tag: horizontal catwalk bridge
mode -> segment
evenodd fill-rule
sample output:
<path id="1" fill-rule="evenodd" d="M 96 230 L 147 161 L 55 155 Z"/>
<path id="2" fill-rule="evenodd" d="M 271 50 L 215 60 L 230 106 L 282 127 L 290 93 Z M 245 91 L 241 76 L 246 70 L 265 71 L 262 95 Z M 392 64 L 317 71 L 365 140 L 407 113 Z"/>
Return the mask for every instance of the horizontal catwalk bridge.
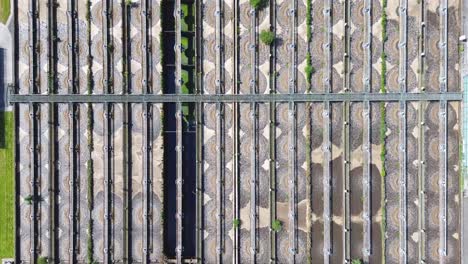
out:
<path id="1" fill-rule="evenodd" d="M 81 94 L 8 94 L 8 103 L 108 103 L 173 103 L 177 102 L 210 103 L 222 102 L 226 103 L 233 102 L 292 102 L 318 102 L 327 101 L 331 102 L 352 101 L 456 101 L 461 101 L 463 97 L 462 93 L 458 92 L 447 92 L 443 93 L 346 93 L 318 93 L 296 94 L 202 94 L 198 95 L 176 94 L 96 94 L 89 95 Z"/>

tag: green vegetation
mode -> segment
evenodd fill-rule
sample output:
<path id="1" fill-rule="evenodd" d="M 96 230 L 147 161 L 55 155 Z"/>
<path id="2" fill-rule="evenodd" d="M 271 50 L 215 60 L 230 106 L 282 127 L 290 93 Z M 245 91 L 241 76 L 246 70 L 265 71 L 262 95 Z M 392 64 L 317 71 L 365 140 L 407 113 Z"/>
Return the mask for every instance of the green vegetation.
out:
<path id="1" fill-rule="evenodd" d="M 1 23 L 5 24 L 7 21 L 10 14 L 10 0 L 0 0 L 0 23 Z"/>
<path id="2" fill-rule="evenodd" d="M 277 232 L 281 231 L 282 227 L 282 224 L 280 220 L 275 219 L 272 223 L 271 225 L 271 229 L 276 232 Z"/>
<path id="3" fill-rule="evenodd" d="M 233 228 L 236 229 L 239 227 L 240 227 L 241 222 L 240 219 L 234 219 L 233 222 Z"/>
<path id="4" fill-rule="evenodd" d="M 193 71 L 191 69 L 189 70 L 182 70 L 181 74 L 182 80 L 181 92 L 184 94 L 193 94 L 193 89 L 194 85 L 193 80 L 193 75 L 189 74 Z M 182 103 L 182 113 L 183 117 L 186 122 L 193 120 L 194 116 L 193 110 L 191 108 L 189 103 Z"/>
<path id="5" fill-rule="evenodd" d="M 386 192 L 385 185 L 386 169 L 385 165 L 386 155 L 386 133 L 387 129 L 386 120 L 386 112 L 385 103 L 381 101 L 380 106 L 380 136 L 381 150 L 380 157 L 382 166 L 381 173 L 381 207 L 382 211 L 381 232 L 382 254 L 382 263 L 386 263 L 385 251 L 386 251 L 385 237 L 386 235 Z M 386 84 L 386 75 L 387 67 L 386 63 L 385 44 L 387 40 L 387 15 L 386 11 L 387 5 L 387 0 L 382 0 L 382 16 L 381 20 L 382 32 L 382 43 L 381 66 L 380 93 L 387 93 Z"/>
<path id="6" fill-rule="evenodd" d="M 181 30 L 184 31 L 193 31 L 194 29 L 194 15 L 195 9 L 193 8 L 193 4 L 181 4 L 182 15 L 181 24 Z"/>
<path id="7" fill-rule="evenodd" d="M 268 30 L 262 30 L 260 34 L 260 38 L 261 42 L 265 44 L 266 45 L 272 45 L 275 40 L 275 36 L 274 32 L 272 32 Z"/>
<path id="8" fill-rule="evenodd" d="M 12 112 L 0 112 L 0 169 L 1 167 L 0 176 L 0 226 L 1 224 L 0 233 L 0 258 L 9 258 L 14 257 L 14 240 L 15 220 L 14 222 L 15 212 L 14 167 L 14 123 L 13 119 L 14 117 Z"/>
<path id="9" fill-rule="evenodd" d="M 182 49 L 181 53 L 182 65 L 189 65 L 193 64 L 192 59 L 193 61 L 194 54 L 192 42 L 192 37 L 181 36 L 181 45 Z"/>
<path id="10" fill-rule="evenodd" d="M 381 19 L 382 35 L 382 41 L 385 42 L 387 41 L 387 15 L 386 11 L 387 5 L 387 0 L 383 0 L 382 3 L 382 15 Z"/>
<path id="11" fill-rule="evenodd" d="M 311 31 L 312 19 L 312 15 L 311 11 L 312 5 L 312 0 L 307 0 L 306 3 L 306 16 L 307 34 L 307 38 L 308 42 L 310 42 L 312 35 Z"/>
<path id="12" fill-rule="evenodd" d="M 260 10 L 266 7 L 267 6 L 269 1 L 267 0 L 251 0 L 249 1 L 251 6 L 257 10 Z"/>
<path id="13" fill-rule="evenodd" d="M 41 256 L 37 258 L 37 264 L 47 264 L 48 262 L 48 258 L 44 256 Z"/>
<path id="14" fill-rule="evenodd" d="M 311 55 L 309 51 L 306 56 L 306 63 L 305 70 L 307 83 L 310 84 L 311 82 L 312 74 L 315 73 L 315 69 L 312 65 L 311 60 Z"/>
<path id="15" fill-rule="evenodd" d="M 363 264 L 363 261 L 360 259 L 353 259 L 351 262 L 351 264 Z"/>
<path id="16" fill-rule="evenodd" d="M 34 200 L 32 195 L 29 195 L 25 197 L 24 200 L 26 204 L 31 205 L 32 205 L 32 204 Z"/>
<path id="17" fill-rule="evenodd" d="M 94 163 L 92 157 L 92 153 L 94 149 L 93 131 L 94 125 L 94 115 L 93 106 L 90 102 L 87 105 L 87 136 L 88 142 L 89 159 L 87 162 L 87 200 L 89 215 L 90 215 L 88 223 L 87 252 L 87 263 L 95 263 L 94 258 L 93 227 L 93 222 L 92 215 L 94 204 Z M 87 84 L 87 90 L 88 94 L 93 94 L 94 82 L 92 69 L 93 63 L 93 59 L 91 53 L 91 45 L 92 47 L 91 38 L 91 1 L 87 0 L 87 23 L 88 45 L 89 50 L 88 57 Z M 126 4 L 131 6 L 132 4 L 131 0 L 126 0 Z M 123 68 L 125 69 L 125 64 Z"/>

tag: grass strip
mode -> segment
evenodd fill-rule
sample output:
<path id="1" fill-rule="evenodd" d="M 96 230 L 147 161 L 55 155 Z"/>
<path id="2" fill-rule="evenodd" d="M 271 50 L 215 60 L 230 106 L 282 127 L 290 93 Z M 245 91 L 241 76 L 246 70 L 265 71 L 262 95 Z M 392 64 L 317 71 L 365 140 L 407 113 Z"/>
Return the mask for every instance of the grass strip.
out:
<path id="1" fill-rule="evenodd" d="M 2 112 L 0 114 L 0 169 L 1 167 L 0 176 L 0 211 L 0 226 L 1 224 L 0 233 L 0 258 L 10 258 L 14 257 L 14 252 L 15 208 L 14 172 L 14 129 L 13 112 Z"/>
<path id="2" fill-rule="evenodd" d="M 0 0 L 0 22 L 4 24 L 6 23 L 9 17 L 10 13 L 10 0 Z"/>

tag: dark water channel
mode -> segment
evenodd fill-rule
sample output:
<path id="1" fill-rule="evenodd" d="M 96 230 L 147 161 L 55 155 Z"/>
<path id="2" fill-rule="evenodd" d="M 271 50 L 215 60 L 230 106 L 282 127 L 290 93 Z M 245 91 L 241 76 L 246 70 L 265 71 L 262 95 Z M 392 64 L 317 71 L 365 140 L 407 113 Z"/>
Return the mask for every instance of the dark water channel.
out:
<path id="1" fill-rule="evenodd" d="M 196 199 L 196 138 L 195 127 L 193 122 L 194 112 L 194 104 L 183 104 L 185 108 L 184 115 L 182 140 L 183 148 L 182 164 L 183 178 L 183 239 L 182 244 L 183 248 L 182 257 L 195 257 Z M 165 208 L 164 251 L 167 257 L 176 257 L 176 197 L 177 193 L 176 182 L 177 161 L 176 156 L 176 121 L 175 117 L 176 107 L 176 103 L 164 103 L 164 152 Z M 163 51 L 163 73 L 164 93 L 169 94 L 175 94 L 175 53 L 174 49 L 175 41 L 175 36 L 174 1 L 161 1 L 162 33 L 161 39 Z M 183 71 L 187 72 L 189 80 L 186 86 L 190 94 L 193 92 L 193 72 L 194 70 L 192 65 L 182 65 Z M 193 44 L 193 32 L 183 32 L 182 35 L 189 38 Z M 193 52 L 188 52 L 188 61 L 193 62 Z M 182 3 L 192 5 L 193 1 L 182 1 Z"/>

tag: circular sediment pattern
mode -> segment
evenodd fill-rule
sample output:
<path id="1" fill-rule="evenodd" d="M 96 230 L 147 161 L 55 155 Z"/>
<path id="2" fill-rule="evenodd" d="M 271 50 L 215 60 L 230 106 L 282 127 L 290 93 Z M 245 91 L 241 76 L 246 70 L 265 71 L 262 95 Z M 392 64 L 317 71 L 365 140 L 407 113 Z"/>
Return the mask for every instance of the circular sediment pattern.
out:
<path id="1" fill-rule="evenodd" d="M 297 13 L 296 17 L 297 21 L 297 25 L 300 25 L 306 22 L 307 10 L 305 3 L 302 1 L 297 1 Z M 314 22 L 317 26 L 317 20 L 316 22 L 314 18 Z M 287 2 L 289 1 L 284 1 Z"/>
<path id="2" fill-rule="evenodd" d="M 387 184 L 389 185 L 390 189 L 389 191 L 391 191 L 395 193 L 398 193 L 400 190 L 400 181 L 401 177 L 399 171 L 394 171 L 391 173 L 392 177 L 387 180 Z M 389 165 L 388 167 L 390 167 Z"/>
<path id="3" fill-rule="evenodd" d="M 95 3 L 92 5 L 91 14 L 91 20 L 95 27 L 96 26 L 97 28 L 101 28 L 101 25 L 103 25 L 103 5 L 100 3 Z M 65 20 L 63 21 L 67 21 L 65 15 Z"/>
<path id="4" fill-rule="evenodd" d="M 243 140 L 240 149 L 241 149 L 241 153 L 248 153 L 247 156 L 248 154 L 249 160 L 251 155 L 253 155 L 252 150 L 252 148 L 253 140 L 252 135 L 248 134 L 243 137 Z M 260 146 L 268 145 L 269 143 L 264 137 L 260 136 L 258 138 L 258 142 L 257 149 Z M 259 150 L 257 158 L 258 157 L 259 162 L 267 158 L 268 154 L 268 152 L 260 152 Z"/>
<path id="5" fill-rule="evenodd" d="M 363 111 L 363 105 L 360 103 L 354 103 L 356 104 L 351 104 L 350 119 L 351 123 L 350 121 L 351 130 L 353 130 L 353 133 L 358 134 L 361 132 L 357 132 L 362 130 L 364 120 Z M 370 113 L 367 114 L 370 116 Z"/>
<path id="6" fill-rule="evenodd" d="M 205 4 L 204 3 L 203 17 L 205 22 L 209 25 L 215 29 L 216 27 L 216 3 L 210 1 Z M 230 18 L 234 16 L 232 9 L 226 4 L 222 4 L 221 15 L 221 19 L 224 23 L 226 26 L 229 22 L 228 18 Z"/>
<path id="7" fill-rule="evenodd" d="M 428 55 L 428 57 L 431 57 L 431 59 L 438 62 L 440 58 L 440 51 L 439 47 L 440 37 L 438 34 L 431 34 L 425 39 Z M 439 65 L 439 63 L 436 64 Z"/>
<path id="8" fill-rule="evenodd" d="M 154 192 L 152 192 L 152 196 L 155 198 L 152 201 L 151 205 L 153 212 L 153 214 L 161 214 L 162 210 L 162 206 L 160 201 L 158 198 L 157 194 Z M 155 226 L 160 226 L 164 223 L 162 223 L 162 218 L 160 217 L 153 217 L 152 220 L 152 224 Z"/>
<path id="9" fill-rule="evenodd" d="M 143 254 L 144 242 L 142 239 L 134 239 L 131 244 L 132 260 L 138 263 L 142 263 L 143 257 L 142 252 Z M 138 232 L 139 233 L 142 231 Z"/>
<path id="10" fill-rule="evenodd" d="M 388 39 L 385 46 L 385 51 L 387 56 L 387 60 L 390 64 L 394 65 L 398 65 L 399 59 L 399 50 L 398 43 L 399 45 L 398 28 L 398 22 L 393 20 L 388 20 L 387 29 L 387 33 Z"/>
<path id="11" fill-rule="evenodd" d="M 142 42 L 142 40 L 140 32 L 138 30 L 138 33 L 134 35 L 130 41 L 130 52 L 131 60 L 133 60 L 139 63 L 141 63 L 143 55 Z M 158 46 L 154 46 L 155 49 L 160 49 L 160 48 L 159 44 Z"/>
<path id="12" fill-rule="evenodd" d="M 112 83 L 112 87 L 113 93 L 118 94 L 122 93 L 123 91 L 123 78 L 120 71 L 119 71 L 115 68 L 114 67 L 113 75 L 113 79 L 109 79 L 113 81 Z"/>
<path id="13" fill-rule="evenodd" d="M 345 52 L 343 45 L 343 41 L 340 37 L 340 36 L 334 34 L 332 40 L 332 46 L 330 47 L 332 54 L 332 62 L 333 66 L 338 63 L 343 61 L 344 52 Z"/>
<path id="14" fill-rule="evenodd" d="M 141 193 L 138 193 L 138 194 L 134 196 L 131 202 L 132 204 L 132 222 L 133 224 L 132 229 L 137 232 L 139 231 L 141 232 L 143 227 L 144 219 L 144 212 L 143 201 Z"/>
<path id="15" fill-rule="evenodd" d="M 389 263 L 399 263 L 400 248 L 399 247 L 399 240 L 397 236 L 395 235 L 389 242 L 388 239 L 386 243 L 388 246 L 386 254 L 385 252 L 386 257 L 386 261 Z"/>
<path id="16" fill-rule="evenodd" d="M 205 123 L 204 121 L 204 126 L 210 129 L 215 130 L 216 128 L 217 120 L 216 105 L 214 104 L 205 104 L 204 115 Z"/>
<path id="17" fill-rule="evenodd" d="M 288 260 L 291 253 L 291 251 L 290 250 L 292 245 L 289 240 L 289 236 L 288 234 L 285 234 L 281 235 L 277 235 L 278 260 L 282 263 L 286 263 L 284 261 Z M 283 225 L 282 232 L 287 232 L 287 230 L 284 230 L 284 222 Z"/>
<path id="18" fill-rule="evenodd" d="M 364 1 L 358 1 L 360 2 L 355 2 L 354 5 L 351 6 L 351 13 L 353 14 L 351 18 L 352 24 L 353 24 L 357 27 L 363 27 L 360 25 L 364 25 L 365 24 L 364 17 L 364 12 L 365 14 L 364 7 L 365 9 Z"/>
<path id="19" fill-rule="evenodd" d="M 92 40 L 91 55 L 93 58 L 93 60 L 101 64 L 103 63 L 103 60 L 105 49 L 103 45 L 104 44 L 102 40 L 102 38 L 100 34 L 96 34 Z"/>
<path id="20" fill-rule="evenodd" d="M 98 137 L 102 137 L 104 134 L 104 120 L 105 122 L 104 116 L 104 112 L 103 105 L 94 105 L 93 108 L 94 117 L 93 129 L 93 133 L 97 135 Z"/>
<path id="21" fill-rule="evenodd" d="M 155 94 L 163 93 L 162 91 L 161 93 L 162 87 L 162 82 L 161 84 L 162 78 L 162 77 L 159 71 L 155 70 L 153 71 L 152 72 L 152 77 L 151 75 L 152 80 L 151 81 L 151 86 L 148 88 L 152 89 L 149 91 Z"/>
<path id="22" fill-rule="evenodd" d="M 244 104 L 240 104 L 239 110 L 239 114 L 240 128 L 241 129 L 243 134 L 245 134 L 250 135 L 252 128 L 252 120 L 251 116 L 250 105 Z"/>
<path id="23" fill-rule="evenodd" d="M 426 144 L 427 147 L 428 145 L 428 151 L 427 151 L 432 159 L 436 161 L 440 160 L 439 159 L 439 152 L 440 154 L 439 147 L 439 138 L 437 137 L 432 137 L 432 138 L 428 140 L 428 139 L 425 140 Z"/>
<path id="24" fill-rule="evenodd" d="M 387 72 L 386 83 L 387 83 L 386 88 L 387 86 L 387 91 L 394 92 L 398 92 L 400 91 L 399 82 L 399 74 L 398 69 L 399 68 L 395 67 L 393 68 Z"/>
<path id="25" fill-rule="evenodd" d="M 263 44 L 260 40 L 257 46 L 258 61 L 257 62 L 258 65 L 261 65 L 265 63 L 269 63 L 270 46 Z M 228 39 L 230 40 L 226 42 L 230 43 L 229 44 L 229 49 L 225 49 L 226 51 L 226 56 L 224 57 L 228 58 L 231 57 L 233 53 L 232 44 L 232 40 Z"/>
<path id="26" fill-rule="evenodd" d="M 353 64 L 350 77 L 350 88 L 352 92 L 363 92 L 364 89 L 363 80 L 364 75 L 363 70 L 361 67 L 361 62 L 357 61 L 353 61 Z"/>
<path id="27" fill-rule="evenodd" d="M 400 225 L 400 209 L 398 205 L 399 204 L 398 202 L 400 201 L 395 201 L 397 202 L 389 203 L 387 205 L 387 216 L 389 220 L 389 225 L 395 228 L 398 228 Z"/>
<path id="28" fill-rule="evenodd" d="M 208 139 L 204 145 L 204 150 L 205 148 L 204 154 L 205 152 L 204 159 L 207 163 L 214 167 L 216 166 L 216 158 L 219 152 L 217 149 L 216 138 L 216 136 L 213 136 Z"/>
<path id="29" fill-rule="evenodd" d="M 216 73 L 214 68 L 204 75 L 204 83 L 203 85 L 205 95 L 206 94 L 216 94 L 216 88 L 217 90 L 216 83 Z"/>
<path id="30" fill-rule="evenodd" d="M 426 207 L 426 210 L 428 214 L 426 214 L 426 219 L 428 219 L 429 227 L 431 229 L 435 229 L 439 227 L 439 209 L 438 205 L 433 204 Z"/>
<path id="31" fill-rule="evenodd" d="M 162 123 L 161 115 L 161 110 L 157 105 L 153 105 L 153 110 L 152 125 L 153 123 L 152 130 L 152 134 L 153 132 L 152 139 L 153 141 L 157 140 L 160 136 L 163 124 Z"/>
<path id="32" fill-rule="evenodd" d="M 376 64 L 373 68 L 377 67 L 380 71 L 381 67 L 381 64 L 376 62 L 381 58 L 382 52 L 381 48 L 382 46 L 382 41 L 378 38 L 381 36 L 379 33 L 377 37 L 374 33 L 372 39 L 371 48 L 372 46 L 371 52 L 371 56 L 372 60 L 371 62 L 372 64 Z"/>
<path id="33" fill-rule="evenodd" d="M 279 93 L 284 94 L 288 94 L 289 92 L 289 75 L 286 67 L 279 67 L 281 68 L 277 68 L 276 75 L 276 92 Z"/>
<path id="34" fill-rule="evenodd" d="M 114 0 L 113 2 L 112 0 L 112 12 L 111 25 L 109 26 L 113 27 L 119 24 L 122 18 L 122 14 L 121 5 L 119 1 L 118 0 Z M 121 29 L 117 29 L 115 30 L 119 30 Z"/>
<path id="35" fill-rule="evenodd" d="M 79 55 L 78 53 L 80 64 L 85 65 L 87 65 L 88 51 L 89 50 L 88 43 L 87 25 L 85 22 L 81 21 L 79 23 L 78 47 L 79 51 L 78 49 Z"/>
<path id="36" fill-rule="evenodd" d="M 439 122 L 439 104 L 435 103 L 428 103 L 425 112 L 425 120 L 426 124 L 430 129 L 431 130 L 437 130 Z"/>
<path id="37" fill-rule="evenodd" d="M 48 29 L 46 24 L 42 24 L 38 25 L 40 26 L 39 31 L 38 41 L 36 45 L 40 49 L 38 50 L 39 56 L 39 61 L 43 64 L 48 63 Z"/>
<path id="38" fill-rule="evenodd" d="M 28 32 L 23 30 L 20 30 L 18 34 L 18 39 L 19 43 L 18 44 L 19 49 L 18 51 L 20 63 L 21 62 L 28 65 L 29 65 L 29 56 L 30 50 L 28 38 Z"/>
<path id="39" fill-rule="evenodd" d="M 455 160 L 454 164 L 458 165 L 458 160 L 462 157 L 459 157 L 459 148 L 460 144 L 458 141 L 458 133 L 454 132 L 455 133 L 449 133 L 449 135 L 447 139 L 447 152 L 448 166 L 450 166 L 450 163 Z"/>
<path id="40" fill-rule="evenodd" d="M 408 161 L 407 167 L 413 166 L 411 162 L 418 159 L 418 139 L 417 139 L 411 135 L 408 135 L 407 133 L 407 142 L 406 146 L 407 156 L 407 163 Z M 410 133 L 410 131 L 406 131 L 409 133 Z"/>
<path id="41" fill-rule="evenodd" d="M 217 249 L 217 243 L 216 234 L 210 234 L 205 237 L 203 241 L 204 247 L 204 256 L 203 261 L 207 263 L 216 263 L 217 259 L 218 252 Z"/>
<path id="42" fill-rule="evenodd" d="M 288 201 L 288 192 L 287 188 L 288 184 L 288 177 L 280 177 L 280 179 L 277 179 L 276 190 L 275 188 L 276 192 L 277 202 L 282 203 L 284 203 Z M 277 166 L 277 175 L 288 175 L 289 171 L 288 173 L 287 163 L 283 162 L 284 163 L 279 163 L 281 164 L 279 168 Z"/>
<path id="43" fill-rule="evenodd" d="M 252 16 L 251 11 L 254 10 L 251 6 L 249 2 L 248 3 L 247 1 L 241 4 L 240 3 L 239 12 L 240 24 L 244 26 L 244 27 L 248 29 L 250 28 L 251 18 Z M 267 13 L 268 12 L 262 11 L 257 11 L 259 10 L 255 11 L 257 18 L 260 23 L 265 20 Z M 233 13 L 229 10 L 229 14 Z M 224 4 L 225 8 L 228 6 Z M 224 16 L 227 17 L 227 14 Z"/>
<path id="44" fill-rule="evenodd" d="M 142 27 L 142 15 L 141 13 L 143 10 L 141 5 L 140 5 L 136 8 L 131 8 L 130 11 L 129 19 L 132 26 L 134 26 L 139 33 Z M 153 14 L 152 18 L 156 20 L 156 19 L 159 20 L 159 15 L 155 14 Z"/>
<path id="45" fill-rule="evenodd" d="M 240 54 L 239 58 L 240 60 L 240 64 L 244 66 L 243 68 L 249 68 L 253 66 L 251 66 L 252 50 L 256 49 L 256 53 L 258 54 L 258 59 L 257 63 L 261 64 L 269 59 L 269 48 L 265 45 L 260 43 L 260 44 L 256 46 L 251 42 L 248 34 L 243 34 L 239 41 L 239 46 Z M 231 41 L 225 41 L 224 47 L 224 51 L 227 56 L 225 58 L 229 58 L 233 52 L 233 46 Z M 216 54 L 216 45 L 213 39 L 213 42 L 210 46 L 212 50 L 210 55 L 211 57 L 207 60 L 214 61 Z M 210 36 L 211 37 L 212 35 L 214 40 L 214 36 L 212 33 Z"/>
<path id="46" fill-rule="evenodd" d="M 142 70 L 140 69 L 139 68 L 136 72 L 129 75 L 130 79 L 132 93 L 137 94 L 142 94 L 143 92 L 143 81 Z"/>
<path id="47" fill-rule="evenodd" d="M 439 251 L 439 239 L 431 239 L 425 242 L 428 243 L 428 253 L 430 253 L 425 255 L 429 257 L 429 261 L 432 263 L 436 263 L 439 262 L 439 256 L 440 258 Z"/>
<path id="48" fill-rule="evenodd" d="M 276 159 L 280 166 L 286 166 L 287 168 L 287 164 L 289 157 L 288 158 L 289 149 L 289 145 L 288 138 L 287 129 L 284 128 L 280 136 L 277 136 L 276 141 L 276 147 L 275 147 L 277 154 Z"/>
<path id="49" fill-rule="evenodd" d="M 123 123 L 123 116 L 122 105 L 120 104 L 113 104 L 114 108 L 113 119 L 113 123 L 112 132 L 114 133 L 120 129 L 122 127 Z M 115 134 L 114 136 L 114 140 L 120 140 L 116 138 Z"/>
<path id="50" fill-rule="evenodd" d="M 291 18 L 289 12 L 291 5 L 289 1 L 284 1 L 282 2 L 277 4 L 277 10 L 276 17 L 278 25 L 285 31 L 291 28 Z"/>
<path id="51" fill-rule="evenodd" d="M 447 118 L 447 125 L 449 130 L 454 127 L 457 123 L 457 113 L 452 104 L 450 103 L 448 103 L 447 106 L 447 114 L 446 112 Z"/>
<path id="52" fill-rule="evenodd" d="M 213 32 L 212 34 L 210 34 L 204 38 L 203 57 L 204 60 L 209 61 L 215 63 L 217 53 L 221 52 L 221 47 L 218 48 L 216 42 L 216 36 Z M 241 38 L 241 42 L 242 44 L 242 40 Z"/>
<path id="53" fill-rule="evenodd" d="M 94 80 L 93 93 L 96 94 L 100 94 L 104 93 L 104 89 L 103 78 L 103 71 L 101 70 L 96 71 L 98 72 L 93 73 L 93 82 Z"/>
<path id="54" fill-rule="evenodd" d="M 216 206 L 216 201 L 214 195 L 211 200 L 207 202 L 205 202 L 204 209 L 204 216 L 205 214 L 204 220 L 205 228 L 205 232 L 212 233 L 216 233 L 216 220 L 218 212 L 217 213 Z"/>

